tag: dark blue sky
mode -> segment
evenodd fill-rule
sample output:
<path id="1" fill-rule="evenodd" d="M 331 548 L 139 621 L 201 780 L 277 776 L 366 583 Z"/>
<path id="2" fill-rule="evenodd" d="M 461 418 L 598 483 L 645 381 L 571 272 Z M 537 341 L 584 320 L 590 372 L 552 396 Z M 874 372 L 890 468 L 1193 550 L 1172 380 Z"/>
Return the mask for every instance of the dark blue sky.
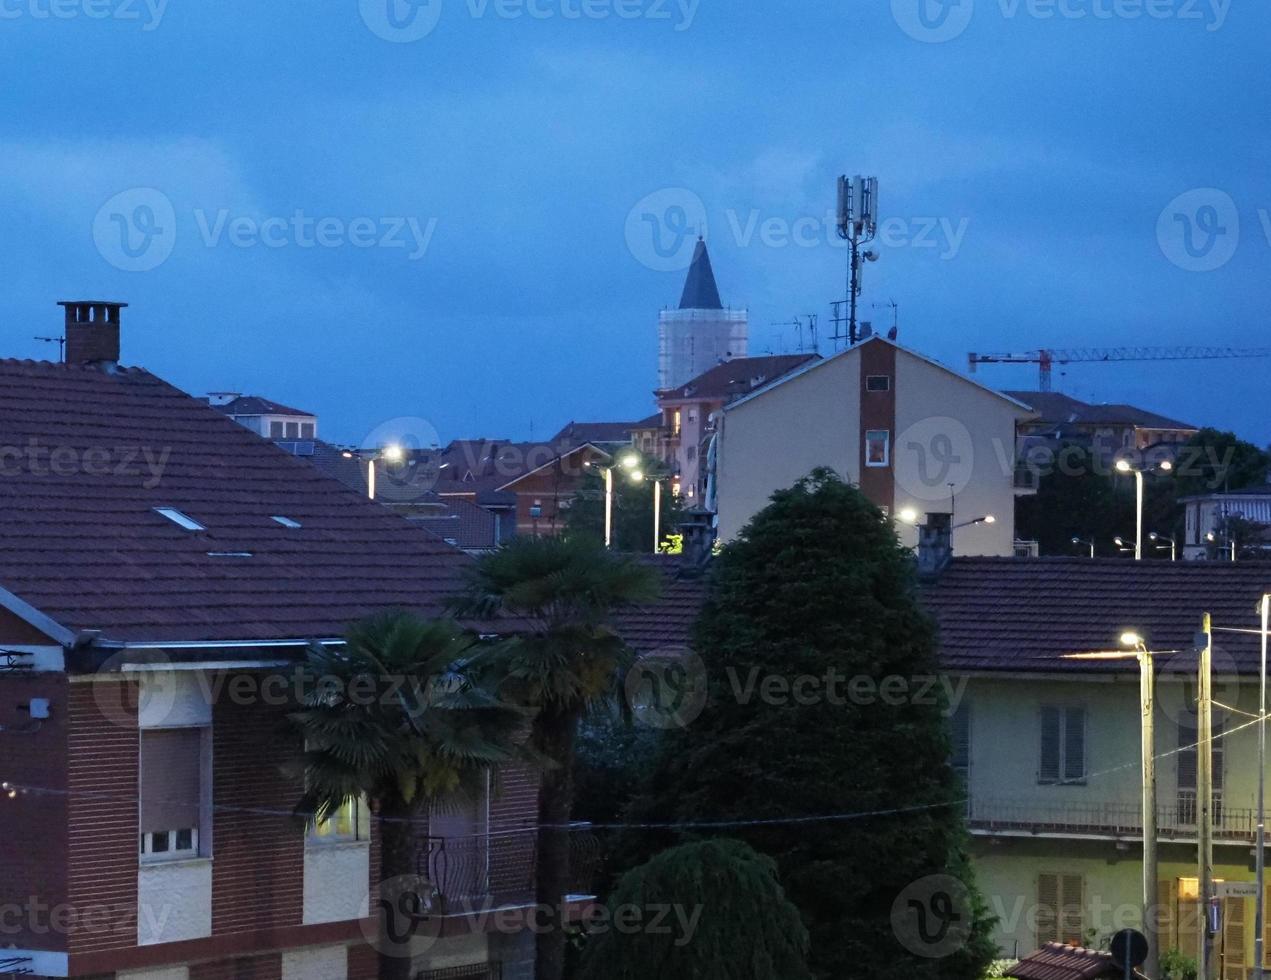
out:
<path id="1" fill-rule="evenodd" d="M 824 224 L 838 172 L 878 174 L 887 236 L 867 274 L 865 304 L 899 302 L 902 343 L 963 369 L 968 350 L 1147 344 L 1271 345 L 1266 313 L 1271 285 L 1271 93 L 1265 65 L 1271 6 L 1243 0 L 946 0 L 806 0 L 785 5 L 714 0 L 435 0 L 412 11 L 406 0 L 0 0 L 5 112 L 0 115 L 0 239 L 6 275 L 0 353 L 48 357 L 33 335 L 58 330 L 58 298 L 126 299 L 125 357 L 196 393 L 224 388 L 259 393 L 320 412 L 327 437 L 355 442 L 396 416 L 427 418 L 442 436 L 548 434 L 567 421 L 648 415 L 656 373 L 656 312 L 680 296 L 678 237 L 705 223 L 724 300 L 750 309 L 754 351 L 795 341 L 770 324 L 827 309 L 843 289 L 843 253 Z M 1065 391 L 1094 400 L 1122 400 L 1271 442 L 1266 361 L 1072 366 L 1059 381 Z M 1034 370 L 996 367 L 981 377 L 1003 387 L 1032 387 Z M 661 220 L 661 256 L 649 220 Z"/>

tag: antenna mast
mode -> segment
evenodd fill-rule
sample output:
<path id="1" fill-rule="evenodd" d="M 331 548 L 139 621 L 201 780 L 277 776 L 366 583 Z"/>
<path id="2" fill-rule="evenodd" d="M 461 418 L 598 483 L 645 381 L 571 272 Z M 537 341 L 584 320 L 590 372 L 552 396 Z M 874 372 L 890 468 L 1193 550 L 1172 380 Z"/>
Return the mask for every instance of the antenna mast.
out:
<path id="1" fill-rule="evenodd" d="M 873 241 L 877 232 L 878 198 L 878 178 L 858 176 L 850 178 L 844 175 L 838 181 L 837 231 L 840 238 L 850 243 L 847 298 L 842 304 L 835 303 L 835 332 L 833 338 L 836 348 L 845 340 L 853 347 L 860 339 L 858 324 L 858 300 L 862 290 L 861 275 L 861 259 L 875 263 L 880 256 L 873 250 L 861 251 L 861 247 Z M 845 336 L 842 331 L 844 306 L 847 311 L 846 318 L 847 332 Z"/>

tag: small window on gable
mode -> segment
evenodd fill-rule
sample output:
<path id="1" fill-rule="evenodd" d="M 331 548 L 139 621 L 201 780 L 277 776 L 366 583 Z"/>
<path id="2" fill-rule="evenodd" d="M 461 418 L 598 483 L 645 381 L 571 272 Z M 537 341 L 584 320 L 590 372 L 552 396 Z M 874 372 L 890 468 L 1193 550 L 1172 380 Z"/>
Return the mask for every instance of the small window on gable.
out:
<path id="1" fill-rule="evenodd" d="M 866 385 L 867 392 L 886 392 L 890 390 L 890 376 L 882 375 L 867 376 Z"/>
<path id="2" fill-rule="evenodd" d="M 273 521 L 286 528 L 293 529 L 298 529 L 302 527 L 302 524 L 288 517 L 276 515 L 272 517 Z"/>
<path id="3" fill-rule="evenodd" d="M 156 507 L 155 512 L 188 531 L 205 531 L 206 527 L 179 510 L 169 507 Z"/>
<path id="4" fill-rule="evenodd" d="M 283 421 L 270 421 L 270 437 L 274 439 L 279 439 L 284 438 L 285 428 Z"/>
<path id="5" fill-rule="evenodd" d="M 867 467 L 886 467 L 890 465 L 890 430 L 868 430 L 865 435 L 865 462 Z"/>
<path id="6" fill-rule="evenodd" d="M 313 439 L 315 436 L 315 428 L 314 423 L 305 422 L 300 425 L 300 437 L 303 439 Z"/>
<path id="7" fill-rule="evenodd" d="M 286 438 L 292 439 L 296 439 L 300 437 L 300 426 L 298 422 L 287 422 L 285 428 Z"/>

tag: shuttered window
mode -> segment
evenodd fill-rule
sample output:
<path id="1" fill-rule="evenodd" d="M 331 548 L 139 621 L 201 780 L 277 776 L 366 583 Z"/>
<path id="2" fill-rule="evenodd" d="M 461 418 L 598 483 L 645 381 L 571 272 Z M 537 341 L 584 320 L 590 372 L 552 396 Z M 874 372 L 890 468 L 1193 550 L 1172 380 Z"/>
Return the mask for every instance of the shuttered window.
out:
<path id="1" fill-rule="evenodd" d="M 1223 925 L 1223 933 L 1222 980 L 1246 980 L 1246 932 L 1246 910 L 1251 901 L 1241 898 L 1224 899 L 1222 903 Z"/>
<path id="2" fill-rule="evenodd" d="M 1078 875 L 1052 874 L 1040 874 L 1037 883 L 1037 942 L 1039 946 L 1047 942 L 1059 942 L 1078 946 L 1083 945 L 1084 921 L 1084 879 Z"/>
<path id="3" fill-rule="evenodd" d="M 950 720 L 951 728 L 951 746 L 952 752 L 950 761 L 952 768 L 960 775 L 964 787 L 969 787 L 970 778 L 970 763 L 971 715 L 969 706 L 964 700 L 953 713 Z"/>
<path id="4" fill-rule="evenodd" d="M 1197 824 L 1198 752 L 1198 729 L 1193 716 L 1188 716 L 1178 722 L 1177 793 L 1180 823 L 1187 825 Z M 1223 811 L 1222 801 L 1224 782 L 1224 739 L 1220 738 L 1223 732 L 1222 722 L 1216 719 L 1213 723 L 1213 740 L 1211 744 L 1214 799 L 1214 818 L 1216 825 L 1221 826 Z"/>
<path id="5" fill-rule="evenodd" d="M 1041 710 L 1041 755 L 1038 778 L 1040 784 L 1080 783 L 1084 781 L 1086 773 L 1085 742 L 1086 712 L 1084 708 L 1073 707 L 1043 706 Z"/>
<path id="6" fill-rule="evenodd" d="M 198 852 L 198 832 L 202 812 L 203 728 L 143 730 L 140 740 L 140 822 L 141 852 L 150 858 L 185 857 Z"/>

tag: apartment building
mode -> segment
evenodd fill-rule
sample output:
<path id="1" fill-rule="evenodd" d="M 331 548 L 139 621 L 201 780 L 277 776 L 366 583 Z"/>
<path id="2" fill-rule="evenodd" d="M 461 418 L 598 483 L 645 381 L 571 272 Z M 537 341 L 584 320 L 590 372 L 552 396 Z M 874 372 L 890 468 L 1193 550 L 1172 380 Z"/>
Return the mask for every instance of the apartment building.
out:
<path id="1" fill-rule="evenodd" d="M 0 975 L 135 980 L 365 980 L 375 977 L 380 906 L 379 835 L 366 803 L 353 804 L 312 831 L 291 815 L 302 788 L 300 741 L 285 719 L 295 703 L 286 682 L 311 643 L 338 647 L 347 624 L 374 612 L 400 608 L 438 616 L 471 563 L 468 556 L 144 370 L 119 365 L 120 303 L 66 303 L 66 364 L 0 360 L 0 744 L 0 904 L 4 912 Z M 534 935 L 502 918 L 493 925 L 471 910 L 527 908 L 533 904 L 538 779 L 529 771 L 509 770 L 462 811 L 437 811 L 418 828 L 417 872 L 425 922 L 412 967 L 423 978 L 532 978 Z"/>
<path id="2" fill-rule="evenodd" d="M 723 407 L 716 465 L 720 540 L 730 541 L 767 503 L 773 491 L 790 486 L 817 467 L 828 467 L 858 486 L 876 504 L 897 518 L 903 542 L 917 545 L 917 526 L 929 513 L 950 515 L 959 554 L 1009 556 L 1015 551 L 1016 426 L 1035 415 L 1029 407 L 887 339 L 877 336 L 823 360 L 813 360 Z"/>
<path id="3" fill-rule="evenodd" d="M 1155 712 L 1159 845 L 1160 948 L 1195 957 L 1200 934 L 1197 837 L 1197 662 L 1194 640 L 1206 611 L 1214 621 L 1214 699 L 1215 877 L 1230 882 L 1251 882 L 1256 820 L 1256 727 L 1259 643 L 1256 633 L 1260 598 L 1271 589 L 1271 563 L 1211 564 L 1064 558 L 1021 560 L 953 557 L 924 595 L 939 625 L 942 663 L 959 694 L 953 712 L 955 763 L 965 776 L 977 883 L 999 920 L 996 937 L 1004 956 L 1022 956 L 1051 941 L 1101 948 L 1120 927 L 1141 928 L 1142 858 L 1139 672 L 1137 662 L 1067 660 L 1069 654 L 1117 649 L 1122 632 L 1136 629 L 1156 652 L 1157 692 Z M 1217 944 L 1222 980 L 1247 980 L 1253 963 L 1254 900 L 1224 898 Z M 1261 928 L 1271 934 L 1271 914 Z"/>

